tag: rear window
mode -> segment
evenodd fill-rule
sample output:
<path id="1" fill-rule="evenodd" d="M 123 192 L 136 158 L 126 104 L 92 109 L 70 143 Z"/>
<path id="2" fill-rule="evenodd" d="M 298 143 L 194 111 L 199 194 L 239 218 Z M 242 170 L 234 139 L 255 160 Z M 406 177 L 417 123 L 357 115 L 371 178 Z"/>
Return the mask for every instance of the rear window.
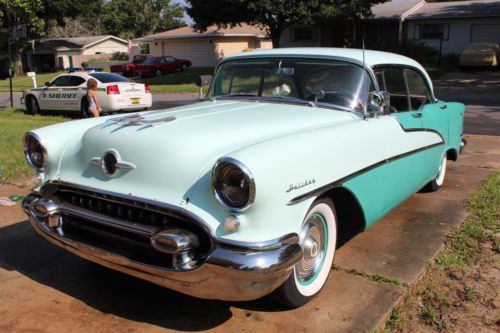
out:
<path id="1" fill-rule="evenodd" d="M 134 56 L 133 61 L 134 64 L 140 64 L 144 63 L 144 62 L 146 58 L 146 56 Z"/>
<path id="2" fill-rule="evenodd" d="M 115 74 L 111 73 L 94 73 L 88 74 L 102 83 L 121 82 L 131 82 L 128 79 L 120 75 Z"/>
<path id="3" fill-rule="evenodd" d="M 145 65 L 148 65 L 156 63 L 157 58 L 155 57 L 147 57 L 145 61 L 144 62 Z"/>

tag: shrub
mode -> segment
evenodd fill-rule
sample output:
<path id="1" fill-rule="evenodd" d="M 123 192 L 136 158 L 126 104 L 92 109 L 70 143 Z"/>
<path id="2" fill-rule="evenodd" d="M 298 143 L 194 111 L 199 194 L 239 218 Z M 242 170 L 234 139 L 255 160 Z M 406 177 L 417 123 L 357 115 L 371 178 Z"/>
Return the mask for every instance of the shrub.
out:
<path id="1" fill-rule="evenodd" d="M 110 60 L 128 60 L 129 58 L 128 53 L 124 52 L 113 52 L 112 56 L 111 56 Z"/>

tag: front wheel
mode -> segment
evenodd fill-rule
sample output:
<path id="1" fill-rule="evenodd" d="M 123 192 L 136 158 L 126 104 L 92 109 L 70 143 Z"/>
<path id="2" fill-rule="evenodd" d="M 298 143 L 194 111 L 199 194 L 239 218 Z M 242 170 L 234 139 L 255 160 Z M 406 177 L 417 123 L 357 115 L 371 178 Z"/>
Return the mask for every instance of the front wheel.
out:
<path id="1" fill-rule="evenodd" d="M 162 71 L 159 69 L 158 68 L 155 72 L 156 77 L 157 76 L 161 76 L 162 75 Z"/>
<path id="2" fill-rule="evenodd" d="M 437 176 L 422 189 L 422 192 L 434 192 L 438 190 L 444 183 L 446 174 L 447 162 L 447 157 L 446 152 L 440 164 Z"/>
<path id="3" fill-rule="evenodd" d="M 275 291 L 273 295 L 278 302 L 288 307 L 295 308 L 303 305 L 310 301 L 313 297 L 319 293 L 325 284 L 329 275 L 334 258 L 337 240 L 337 230 L 336 215 L 333 202 L 329 199 L 323 198 L 314 202 L 305 219 L 300 232 L 300 243 L 303 253 L 303 257 L 295 266 L 292 273 L 286 281 Z"/>
<path id="4" fill-rule="evenodd" d="M 26 100 L 26 106 L 28 113 L 32 114 L 33 115 L 38 114 L 40 111 L 40 109 L 37 101 L 35 97 L 31 95 L 29 95 Z"/>

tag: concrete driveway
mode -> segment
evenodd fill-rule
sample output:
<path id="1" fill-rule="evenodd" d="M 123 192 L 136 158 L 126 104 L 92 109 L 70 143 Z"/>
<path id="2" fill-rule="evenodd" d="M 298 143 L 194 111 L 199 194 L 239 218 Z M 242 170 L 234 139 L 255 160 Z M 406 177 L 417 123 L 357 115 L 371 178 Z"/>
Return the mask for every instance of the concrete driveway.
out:
<path id="1" fill-rule="evenodd" d="M 433 258 L 442 246 L 445 235 L 462 221 L 466 214 L 463 203 L 466 196 L 475 191 L 489 173 L 500 168 L 500 137 L 484 136 L 469 136 L 467 149 L 457 163 L 450 163 L 444 188 L 435 193 L 420 193 L 413 196 L 367 231 L 359 235 L 338 250 L 334 262 L 335 266 L 322 293 L 306 306 L 293 310 L 278 309 L 265 300 L 237 303 L 201 300 L 180 294 L 123 274 L 106 269 L 74 256 L 38 237 L 25 219 L 18 203 L 15 207 L 0 206 L 0 332 L 155 332 L 178 331 L 245 332 L 363 332 L 383 323 L 408 289 L 424 272 L 427 260 Z M 11 194 L 26 194 L 27 190 L 11 185 L 0 185 L 0 196 Z"/>

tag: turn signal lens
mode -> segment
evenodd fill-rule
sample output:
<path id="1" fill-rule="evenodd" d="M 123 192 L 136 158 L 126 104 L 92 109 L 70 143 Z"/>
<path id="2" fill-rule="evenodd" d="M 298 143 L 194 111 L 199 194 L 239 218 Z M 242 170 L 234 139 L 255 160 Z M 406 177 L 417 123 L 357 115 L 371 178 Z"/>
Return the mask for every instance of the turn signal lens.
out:
<path id="1" fill-rule="evenodd" d="M 150 89 L 149 85 L 145 85 L 145 91 L 146 93 L 150 93 Z"/>
<path id="2" fill-rule="evenodd" d="M 37 135 L 31 132 L 25 134 L 23 141 L 25 156 L 29 164 L 35 169 L 39 171 L 43 171 L 45 169 L 47 156 L 46 149 Z"/>
<path id="3" fill-rule="evenodd" d="M 111 86 L 107 86 L 107 93 L 108 95 L 113 94 L 120 94 L 119 88 L 118 85 L 109 85 Z"/>

